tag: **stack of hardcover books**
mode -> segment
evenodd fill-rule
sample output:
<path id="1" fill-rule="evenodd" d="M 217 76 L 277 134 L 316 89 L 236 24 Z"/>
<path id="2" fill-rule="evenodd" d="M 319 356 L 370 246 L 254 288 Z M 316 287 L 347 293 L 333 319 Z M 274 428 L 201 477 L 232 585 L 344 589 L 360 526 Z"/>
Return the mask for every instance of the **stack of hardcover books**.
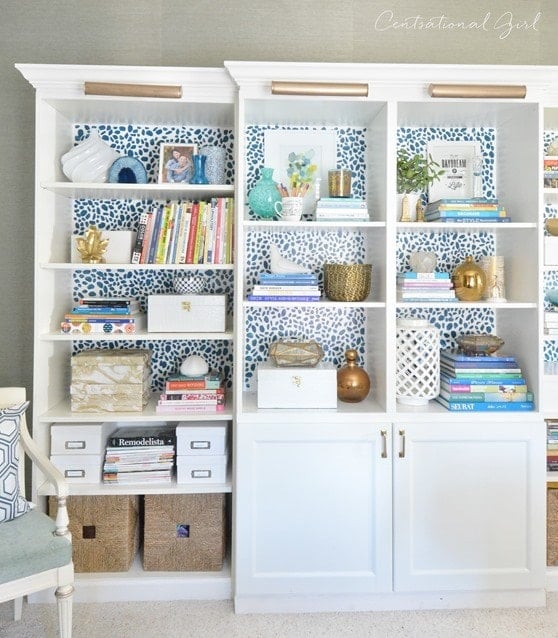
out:
<path id="1" fill-rule="evenodd" d="M 450 277 L 449 273 L 443 272 L 432 272 L 428 273 L 414 272 L 405 272 L 397 275 L 397 301 L 410 302 L 453 302 L 457 300 Z"/>
<path id="2" fill-rule="evenodd" d="M 220 371 L 210 370 L 206 375 L 188 376 L 177 373 L 169 376 L 166 381 L 164 391 L 160 396 L 156 408 L 156 414 L 181 414 L 195 412 L 219 412 L 224 410 L 226 400 L 224 376 Z"/>
<path id="3" fill-rule="evenodd" d="M 498 203 L 498 199 L 478 198 L 447 198 L 428 203 L 425 212 L 425 220 L 429 222 L 433 221 L 453 223 L 460 222 L 490 223 L 499 222 L 510 222 L 511 218 L 507 214 L 505 208 Z"/>
<path id="4" fill-rule="evenodd" d="M 61 332 L 68 334 L 96 334 L 100 333 L 111 334 L 132 334 L 146 328 L 145 313 L 142 313 L 139 301 L 134 299 L 112 297 L 106 298 L 91 297 L 81 299 L 73 309 L 64 315 L 64 319 L 61 323 Z"/>
<path id="5" fill-rule="evenodd" d="M 317 301 L 321 299 L 321 294 L 318 284 L 318 280 L 316 275 L 311 273 L 287 273 L 283 274 L 261 273 L 259 277 L 259 283 L 254 285 L 252 293 L 247 296 L 247 299 L 251 301 L 287 301 L 294 302 Z"/>
<path id="6" fill-rule="evenodd" d="M 369 221 L 369 215 L 366 201 L 362 199 L 347 197 L 325 197 L 317 200 L 315 216 L 316 221 Z"/>
<path id="7" fill-rule="evenodd" d="M 547 422 L 547 471 L 558 471 L 558 420 L 548 419 Z"/>
<path id="8" fill-rule="evenodd" d="M 466 355 L 461 352 L 443 348 L 440 353 L 440 394 L 436 400 L 450 411 L 534 411 L 533 393 L 529 392 L 524 377 L 515 357 L 507 355 Z"/>
<path id="9" fill-rule="evenodd" d="M 118 428 L 108 437 L 103 468 L 103 482 L 114 484 L 153 483 L 171 482 L 175 461 L 175 455 L 176 441 L 175 428 L 171 426 L 160 426 L 138 427 L 130 426 Z"/>

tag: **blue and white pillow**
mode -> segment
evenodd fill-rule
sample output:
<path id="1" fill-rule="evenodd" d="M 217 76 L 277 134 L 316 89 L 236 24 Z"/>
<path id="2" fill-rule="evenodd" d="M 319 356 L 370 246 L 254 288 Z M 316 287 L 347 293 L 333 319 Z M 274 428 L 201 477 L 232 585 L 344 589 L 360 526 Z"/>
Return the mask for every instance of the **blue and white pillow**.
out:
<path id="1" fill-rule="evenodd" d="M 6 408 L 0 410 L 0 522 L 9 521 L 26 513 L 30 509 L 30 505 L 20 494 L 18 476 L 18 451 L 20 436 L 20 420 L 30 402 L 25 402 L 20 405 Z"/>

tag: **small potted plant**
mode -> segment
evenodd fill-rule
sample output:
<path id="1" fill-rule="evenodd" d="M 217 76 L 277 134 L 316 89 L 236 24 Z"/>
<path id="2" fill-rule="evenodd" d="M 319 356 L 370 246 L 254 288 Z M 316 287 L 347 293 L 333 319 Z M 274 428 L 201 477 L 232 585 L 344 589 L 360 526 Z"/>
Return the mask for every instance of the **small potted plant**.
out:
<path id="1" fill-rule="evenodd" d="M 409 195 L 413 193 L 416 200 L 417 209 L 420 204 L 420 194 L 424 191 L 445 172 L 432 158 L 430 154 L 427 155 L 413 154 L 401 147 L 397 153 L 397 192 L 403 196 L 402 201 L 401 221 L 411 221 Z"/>

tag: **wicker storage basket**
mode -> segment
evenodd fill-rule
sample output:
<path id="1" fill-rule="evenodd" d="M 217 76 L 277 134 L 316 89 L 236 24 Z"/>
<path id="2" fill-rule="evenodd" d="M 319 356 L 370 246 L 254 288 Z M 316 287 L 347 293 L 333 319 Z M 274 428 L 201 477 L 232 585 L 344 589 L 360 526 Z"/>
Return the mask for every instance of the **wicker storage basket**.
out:
<path id="1" fill-rule="evenodd" d="M 547 566 L 554 566 L 558 565 L 558 484 L 556 487 L 548 488 L 547 491 Z"/>
<path id="2" fill-rule="evenodd" d="M 333 301 L 340 301 L 353 302 L 365 300 L 369 294 L 371 289 L 371 280 L 372 264 L 337 264 L 329 263 L 324 265 L 324 291 L 327 297 Z"/>
<path id="3" fill-rule="evenodd" d="M 221 571 L 226 548 L 225 525 L 225 494 L 207 494 L 168 495 L 145 495 L 143 562 L 143 568 L 148 571 Z"/>
<path id="4" fill-rule="evenodd" d="M 75 572 L 113 572 L 128 571 L 138 550 L 139 530 L 137 522 L 138 518 L 138 496 L 123 496 L 70 496 L 67 501 L 70 523 L 69 527 L 72 534 L 73 556 Z M 55 497 L 49 497 L 49 512 L 52 517 L 56 516 L 57 505 Z"/>

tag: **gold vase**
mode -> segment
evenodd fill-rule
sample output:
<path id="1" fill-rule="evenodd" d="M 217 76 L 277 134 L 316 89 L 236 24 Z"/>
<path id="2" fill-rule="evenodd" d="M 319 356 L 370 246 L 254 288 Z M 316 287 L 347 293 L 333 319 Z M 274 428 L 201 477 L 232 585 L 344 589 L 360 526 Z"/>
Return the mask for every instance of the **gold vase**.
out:
<path id="1" fill-rule="evenodd" d="M 359 402 L 366 398 L 370 390 L 370 379 L 365 370 L 356 364 L 358 357 L 357 351 L 353 349 L 349 349 L 345 353 L 346 364 L 337 370 L 337 395 L 339 400 L 352 403 Z"/>
<path id="2" fill-rule="evenodd" d="M 452 275 L 452 280 L 457 298 L 462 301 L 477 301 L 482 299 L 486 285 L 486 276 L 484 271 L 479 265 L 474 262 L 473 257 L 469 255 L 466 257 L 465 261 L 456 267 Z"/>

